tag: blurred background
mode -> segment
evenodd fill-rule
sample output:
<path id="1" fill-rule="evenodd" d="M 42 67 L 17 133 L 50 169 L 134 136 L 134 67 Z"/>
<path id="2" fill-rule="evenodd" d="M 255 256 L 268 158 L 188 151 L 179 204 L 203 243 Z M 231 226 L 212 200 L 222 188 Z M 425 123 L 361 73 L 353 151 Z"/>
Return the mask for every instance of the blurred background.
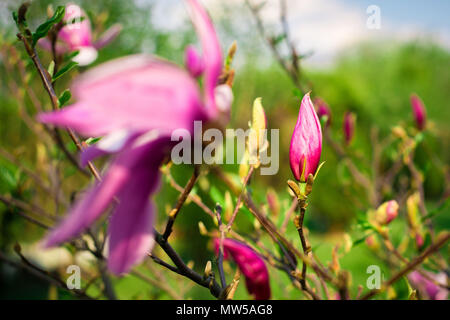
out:
<path id="1" fill-rule="evenodd" d="M 409 97 L 414 91 L 422 98 L 427 108 L 428 126 L 423 142 L 416 152 L 416 163 L 425 175 L 424 185 L 427 204 L 431 210 L 441 202 L 448 185 L 450 102 L 450 2 L 410 0 L 388 1 L 324 0 L 306 1 L 288 0 L 287 20 L 299 53 L 305 57 L 301 60 L 304 76 L 312 86 L 312 95 L 321 97 L 329 104 L 332 114 L 331 134 L 339 143 L 343 141 L 342 129 L 343 115 L 348 109 L 357 114 L 355 139 L 349 151 L 361 171 L 370 174 L 372 148 L 370 132 L 373 127 L 379 128 L 381 138 L 387 136 L 394 125 L 411 126 L 413 122 Z M 285 180 L 292 178 L 288 163 L 288 153 L 291 134 L 297 118 L 299 99 L 294 85 L 274 59 L 265 41 L 261 38 L 250 10 L 242 0 L 203 0 L 215 24 L 224 51 L 236 40 L 238 48 L 234 63 L 236 73 L 231 128 L 246 128 L 251 116 L 251 104 L 256 97 L 262 97 L 269 128 L 280 128 L 280 170 L 276 176 L 255 176 L 251 185 L 251 192 L 256 201 L 263 203 L 268 190 L 274 190 L 280 199 L 280 216 L 272 219 L 281 221 L 291 203 Z M 99 0 L 95 1 L 71 1 L 82 6 L 89 16 L 97 33 L 116 23 L 122 24 L 123 30 L 116 40 L 101 51 L 95 65 L 114 58 L 141 52 L 155 54 L 182 64 L 185 45 L 198 42 L 182 0 L 135 0 L 131 1 Z M 315 185 L 306 219 L 306 225 L 310 230 L 312 247 L 325 261 L 329 261 L 333 245 L 342 241 L 358 215 L 370 208 L 363 189 L 354 183 L 349 173 L 325 143 L 322 158 L 326 162 Z M 9 81 L 21 79 L 18 72 L 7 68 L 4 63 L 14 64 L 16 58 L 6 46 L 13 46 L 21 57 L 25 57 L 22 46 L 15 39 L 16 27 L 10 13 L 20 5 L 17 0 L 1 0 L 0 5 L 0 44 L 3 49 L 0 58 L 0 148 L 21 159 L 28 168 L 45 175 L 46 162 L 65 158 L 56 151 L 53 159 L 43 157 L 41 140 L 25 124 L 16 94 L 24 96 L 23 107 L 32 111 L 31 103 L 20 87 L 16 93 Z M 209 239 L 199 234 L 197 224 L 201 219 L 209 230 L 215 225 L 194 203 L 186 204 L 175 226 L 174 245 L 185 260 L 193 262 L 200 272 L 213 254 Z M 11 209 L 0 203 L 0 251 L 11 254 L 12 246 L 19 241 L 40 264 L 56 269 L 68 256 L 62 251 L 44 257 L 32 247 L 44 234 L 42 230 L 24 220 Z M 0 262 L 0 298 L 71 298 L 66 293 L 58 291 L 40 280 Z M 0 194 L 46 204 L 45 195 L 39 192 L 21 168 L 0 157 Z M 114 280 L 120 298 L 166 299 L 170 296 L 132 276 Z M 365 282 L 366 266 L 380 261 L 362 246 L 357 246 L 342 259 L 342 267 L 353 271 L 353 289 Z M 212 208 L 216 202 L 226 203 L 226 188 L 211 175 L 202 179 L 194 191 Z M 269 0 L 260 12 L 267 33 L 275 36 L 281 32 L 279 2 Z M 89 181 L 68 166 L 59 168 L 64 179 L 61 188 L 68 196 L 88 185 Z M 188 298 L 211 298 L 205 289 L 194 287 L 177 276 L 166 273 L 156 266 L 156 270 L 173 286 L 179 286 Z M 167 211 L 179 195 L 165 180 L 156 199 L 159 211 L 159 224 L 163 225 Z M 66 1 L 34 0 L 28 15 L 32 30 L 45 19 L 48 5 L 64 5 Z M 287 277 L 271 269 L 273 296 L 281 298 L 295 298 L 298 293 L 286 287 Z M 381 29 L 370 29 L 366 27 L 368 5 L 378 5 L 381 15 Z M 254 223 L 250 214 L 242 213 L 236 221 L 243 233 L 254 233 Z M 436 217 L 436 230 L 450 229 L 450 213 L 447 206 Z M 191 174 L 191 168 L 175 167 L 172 171 L 177 184 L 184 185 Z M 46 94 L 37 84 L 39 80 L 27 58 L 23 58 L 38 96 Z M 388 169 L 395 154 L 395 145 L 383 150 L 386 160 L 383 166 Z M 56 84 L 60 92 L 70 86 L 70 76 Z M 402 184 L 396 180 L 385 195 L 388 199 Z M 44 65 L 50 62 L 50 53 L 40 50 Z M 247 298 L 245 288 L 241 284 L 236 297 Z M 289 224 L 287 234 L 292 239 L 296 239 L 294 227 Z M 228 166 L 225 170 L 236 175 L 238 166 Z M 398 297 L 406 292 L 405 284 L 399 284 Z M 390 273 L 389 266 L 382 266 L 387 277 Z M 67 138 L 67 148 L 75 150 Z M 406 213 L 401 203 L 400 216 Z M 403 230 L 399 222 L 399 234 Z"/>

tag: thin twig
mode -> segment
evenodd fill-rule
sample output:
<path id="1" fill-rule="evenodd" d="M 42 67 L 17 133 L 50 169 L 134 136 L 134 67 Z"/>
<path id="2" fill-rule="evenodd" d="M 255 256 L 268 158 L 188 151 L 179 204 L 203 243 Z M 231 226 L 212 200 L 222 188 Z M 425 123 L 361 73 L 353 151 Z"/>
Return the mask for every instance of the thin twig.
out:
<path id="1" fill-rule="evenodd" d="M 163 233 L 163 241 L 167 241 L 172 232 L 173 225 L 181 208 L 186 201 L 196 182 L 199 176 L 199 168 L 197 165 L 194 167 L 194 171 L 186 186 L 183 191 L 180 195 L 176 204 L 175 208 L 170 212 L 169 217 L 165 229 Z"/>
<path id="2" fill-rule="evenodd" d="M 423 262 L 426 258 L 440 249 L 450 238 L 450 233 L 445 233 L 438 237 L 434 243 L 433 243 L 417 257 L 409 262 L 403 269 L 398 272 L 390 279 L 383 284 L 380 289 L 374 289 L 370 291 L 361 298 L 361 300 L 367 300 L 380 293 L 385 291 L 387 288 L 406 275 Z"/>

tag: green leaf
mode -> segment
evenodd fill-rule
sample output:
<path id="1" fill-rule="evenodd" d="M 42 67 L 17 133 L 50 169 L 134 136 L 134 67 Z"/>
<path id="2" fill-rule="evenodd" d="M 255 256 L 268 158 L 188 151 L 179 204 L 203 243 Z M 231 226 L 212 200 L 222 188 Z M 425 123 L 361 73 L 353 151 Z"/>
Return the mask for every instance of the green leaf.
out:
<path id="1" fill-rule="evenodd" d="M 72 61 L 70 62 L 62 68 L 52 77 L 52 81 L 55 81 L 61 77 L 66 73 L 68 72 L 77 66 L 79 64 L 76 62 Z"/>
<path id="2" fill-rule="evenodd" d="M 53 77 L 55 66 L 55 62 L 52 60 L 49 65 L 49 66 L 47 70 L 51 77 L 52 75 Z"/>
<path id="3" fill-rule="evenodd" d="M 89 138 L 86 140 L 85 139 L 85 143 L 87 143 L 89 145 L 95 144 L 97 142 L 102 138 L 100 137 L 98 137 L 96 138 L 91 137 Z"/>
<path id="4" fill-rule="evenodd" d="M 39 39 L 46 37 L 50 29 L 56 24 L 60 22 L 63 18 L 65 14 L 65 7 L 63 6 L 58 6 L 52 18 L 51 18 L 39 26 L 33 34 L 32 36 L 33 46 L 34 47 L 37 43 Z"/>
<path id="5" fill-rule="evenodd" d="M 19 27 L 18 14 L 16 11 L 13 11 L 12 14 L 14 20 L 17 26 L 18 27 Z"/>
<path id="6" fill-rule="evenodd" d="M 352 247 L 354 247 L 364 242 L 365 240 L 368 236 L 369 235 L 364 235 L 364 236 L 358 239 L 353 242 Z"/>
<path id="7" fill-rule="evenodd" d="M 74 51 L 67 54 L 64 58 L 66 60 L 71 60 L 78 55 L 80 51 L 78 50 L 76 51 Z"/>
<path id="8" fill-rule="evenodd" d="M 16 189 L 18 181 L 16 179 L 14 171 L 7 167 L 2 164 L 0 167 L 0 189 L 2 193 L 6 193 L 10 192 L 15 189 Z"/>
<path id="9" fill-rule="evenodd" d="M 210 190 L 210 196 L 212 200 L 216 203 L 222 204 L 225 202 L 224 197 L 221 191 L 214 186 L 212 186 Z"/>
<path id="10" fill-rule="evenodd" d="M 59 100 L 59 106 L 61 107 L 65 105 L 70 99 L 72 95 L 69 89 L 66 89 L 60 96 L 58 100 Z"/>

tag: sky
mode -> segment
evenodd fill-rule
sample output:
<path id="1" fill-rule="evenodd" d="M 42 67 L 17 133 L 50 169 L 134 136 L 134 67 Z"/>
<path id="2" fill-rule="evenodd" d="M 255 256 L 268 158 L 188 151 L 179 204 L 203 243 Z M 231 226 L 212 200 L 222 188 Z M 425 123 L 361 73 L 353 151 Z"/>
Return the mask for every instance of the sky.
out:
<path id="1" fill-rule="evenodd" d="M 304 53 L 313 52 L 306 62 L 315 65 L 328 66 L 342 52 L 362 41 L 381 41 L 387 39 L 398 41 L 405 41 L 420 38 L 435 41 L 450 50 L 450 0 L 294 0 L 287 0 L 288 12 L 288 20 L 293 38 Z M 248 30 L 244 24 L 252 24 L 253 20 L 248 9 L 244 6 L 244 0 L 201 0 L 214 19 L 228 19 L 238 26 L 234 29 L 247 31 L 250 36 L 258 36 L 257 31 Z M 179 19 L 185 9 L 180 0 L 166 0 L 162 1 L 146 0 L 134 0 L 142 3 L 148 1 L 155 2 L 154 22 L 162 28 L 177 29 L 184 19 Z M 261 14 L 267 26 L 275 30 L 279 20 L 279 0 L 267 0 Z M 378 6 L 380 15 L 380 29 L 370 29 L 365 26 L 370 15 L 366 11 L 370 5 Z M 249 0 L 257 5 L 262 0 Z M 224 11 L 224 6 L 232 8 Z"/>
<path id="2" fill-rule="evenodd" d="M 332 63 L 339 54 L 363 41 L 382 41 L 386 39 L 397 41 L 405 41 L 415 39 L 425 39 L 435 41 L 450 51 L 450 0 L 286 0 L 288 8 L 288 20 L 293 38 L 297 44 L 301 53 L 312 53 L 305 63 L 317 66 L 327 66 Z M 253 39 L 259 37 L 249 10 L 245 5 L 245 0 L 200 0 L 208 10 L 216 24 L 220 26 L 220 21 L 231 21 L 235 31 L 239 34 Z M 147 4 L 154 4 L 154 9 L 152 15 L 153 22 L 157 28 L 175 31 L 187 22 L 186 7 L 181 0 L 132 0 L 138 5 L 148 8 Z M 279 0 L 265 0 L 267 3 L 261 13 L 267 27 L 275 32 L 279 26 Z M 377 6 L 380 11 L 380 29 L 368 29 L 366 23 L 369 15 L 366 11 L 371 4 Z M 10 12 L 6 9 L 6 5 L 17 0 L 0 0 L 0 20 L 10 19 Z M 249 0 L 256 5 L 263 0 Z M 230 42 L 227 38 L 225 43 Z M 251 42 L 249 46 L 255 45 Z"/>

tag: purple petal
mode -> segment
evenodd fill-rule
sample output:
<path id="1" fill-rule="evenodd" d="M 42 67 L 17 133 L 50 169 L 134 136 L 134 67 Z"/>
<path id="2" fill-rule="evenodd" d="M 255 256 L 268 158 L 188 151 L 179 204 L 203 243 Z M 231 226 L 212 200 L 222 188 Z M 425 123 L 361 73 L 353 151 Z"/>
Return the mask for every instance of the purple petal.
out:
<path id="1" fill-rule="evenodd" d="M 110 43 L 119 35 L 122 30 L 122 25 L 118 24 L 115 24 L 105 31 L 100 37 L 94 44 L 95 49 L 100 49 L 104 47 Z"/>
<path id="2" fill-rule="evenodd" d="M 296 125 L 291 139 L 290 152 L 290 166 L 295 178 L 300 181 L 305 182 L 309 174 L 315 174 L 317 168 L 319 164 L 322 148 L 322 133 L 320 123 L 308 93 L 304 97 L 302 100 Z"/>
<path id="3" fill-rule="evenodd" d="M 110 238 L 109 245 L 108 268 L 115 274 L 119 275 L 128 272 L 134 264 L 139 264 L 145 257 L 147 253 L 152 247 L 154 242 L 153 233 L 154 207 L 149 200 L 150 193 L 158 183 L 158 166 L 143 168 L 139 171 L 134 171 L 132 179 L 128 180 L 127 187 L 119 194 L 120 202 L 113 214 L 109 223 L 108 231 Z"/>
<path id="4" fill-rule="evenodd" d="M 196 50 L 193 46 L 190 45 L 186 48 L 185 53 L 185 65 L 190 74 L 194 77 L 198 77 L 203 73 L 204 69 L 204 65 L 202 57 L 200 57 Z"/>
<path id="5" fill-rule="evenodd" d="M 204 84 L 205 94 L 205 102 L 210 116 L 214 116 L 217 112 L 214 96 L 214 88 L 215 88 L 222 69 L 222 55 L 220 45 L 212 23 L 207 13 L 197 0 L 186 0 L 190 7 L 191 18 L 201 42 L 203 53 L 202 55 L 205 68 L 205 80 Z"/>
<path id="6" fill-rule="evenodd" d="M 246 245 L 235 240 L 229 239 L 224 239 L 223 243 L 224 249 L 224 258 L 232 257 L 245 277 L 247 289 L 249 293 L 254 295 L 256 300 L 265 300 L 270 299 L 271 293 L 268 271 L 263 259 L 252 249 Z M 218 250 L 220 243 L 220 239 L 215 239 L 216 252 Z"/>
<path id="7" fill-rule="evenodd" d="M 142 133 L 136 133 L 131 131 L 123 130 L 119 130 L 121 131 L 116 131 L 104 137 L 98 142 L 82 151 L 81 156 L 81 165 L 83 166 L 87 165 L 88 162 L 93 160 L 104 155 L 117 153 L 121 151 L 130 143 L 135 139 Z"/>
<path id="8" fill-rule="evenodd" d="M 129 177 L 130 171 L 119 163 L 112 165 L 103 181 L 98 184 L 89 191 L 71 210 L 68 215 L 45 239 L 45 246 L 50 247 L 66 241 L 78 235 L 94 222 L 103 212 L 108 206 L 113 198 L 122 187 Z"/>
<path id="9" fill-rule="evenodd" d="M 171 148 L 170 141 L 167 137 L 158 139 L 146 144 L 139 144 L 139 137 L 131 143 L 116 157 L 103 180 L 94 187 L 73 207 L 65 220 L 49 234 L 45 241 L 45 245 L 48 247 L 64 242 L 78 235 L 94 222 L 108 206 L 132 177 L 134 172 L 139 171 L 141 166 L 157 166 L 162 160 L 163 156 Z"/>
<path id="10" fill-rule="evenodd" d="M 112 216 L 109 224 L 108 233 L 110 237 L 109 246 L 108 266 L 111 271 L 116 274 L 121 274 L 126 273 L 135 265 L 141 262 L 152 247 L 153 243 L 153 228 L 154 208 L 149 199 L 150 195 L 155 192 L 159 184 L 159 166 L 166 152 L 167 144 L 171 142 L 164 138 L 137 147 L 131 147 L 134 149 L 126 155 L 133 157 L 137 161 L 133 164 L 132 175 L 124 189 L 118 195 L 120 202 Z"/>
<path id="11" fill-rule="evenodd" d="M 350 112 L 346 112 L 345 116 L 344 117 L 344 121 L 343 128 L 345 141 L 347 145 L 349 145 L 353 139 L 355 130 L 356 119 L 356 115 L 354 113 Z"/>
<path id="12" fill-rule="evenodd" d="M 412 286 L 418 290 L 422 295 L 426 295 L 427 298 L 431 300 L 446 300 L 448 295 L 448 290 L 439 286 L 432 281 L 429 280 L 417 271 L 413 271 L 407 276 Z M 427 276 L 437 282 L 444 285 L 447 283 L 447 278 L 446 274 L 441 272 L 437 274 L 430 272 L 425 271 Z"/>

